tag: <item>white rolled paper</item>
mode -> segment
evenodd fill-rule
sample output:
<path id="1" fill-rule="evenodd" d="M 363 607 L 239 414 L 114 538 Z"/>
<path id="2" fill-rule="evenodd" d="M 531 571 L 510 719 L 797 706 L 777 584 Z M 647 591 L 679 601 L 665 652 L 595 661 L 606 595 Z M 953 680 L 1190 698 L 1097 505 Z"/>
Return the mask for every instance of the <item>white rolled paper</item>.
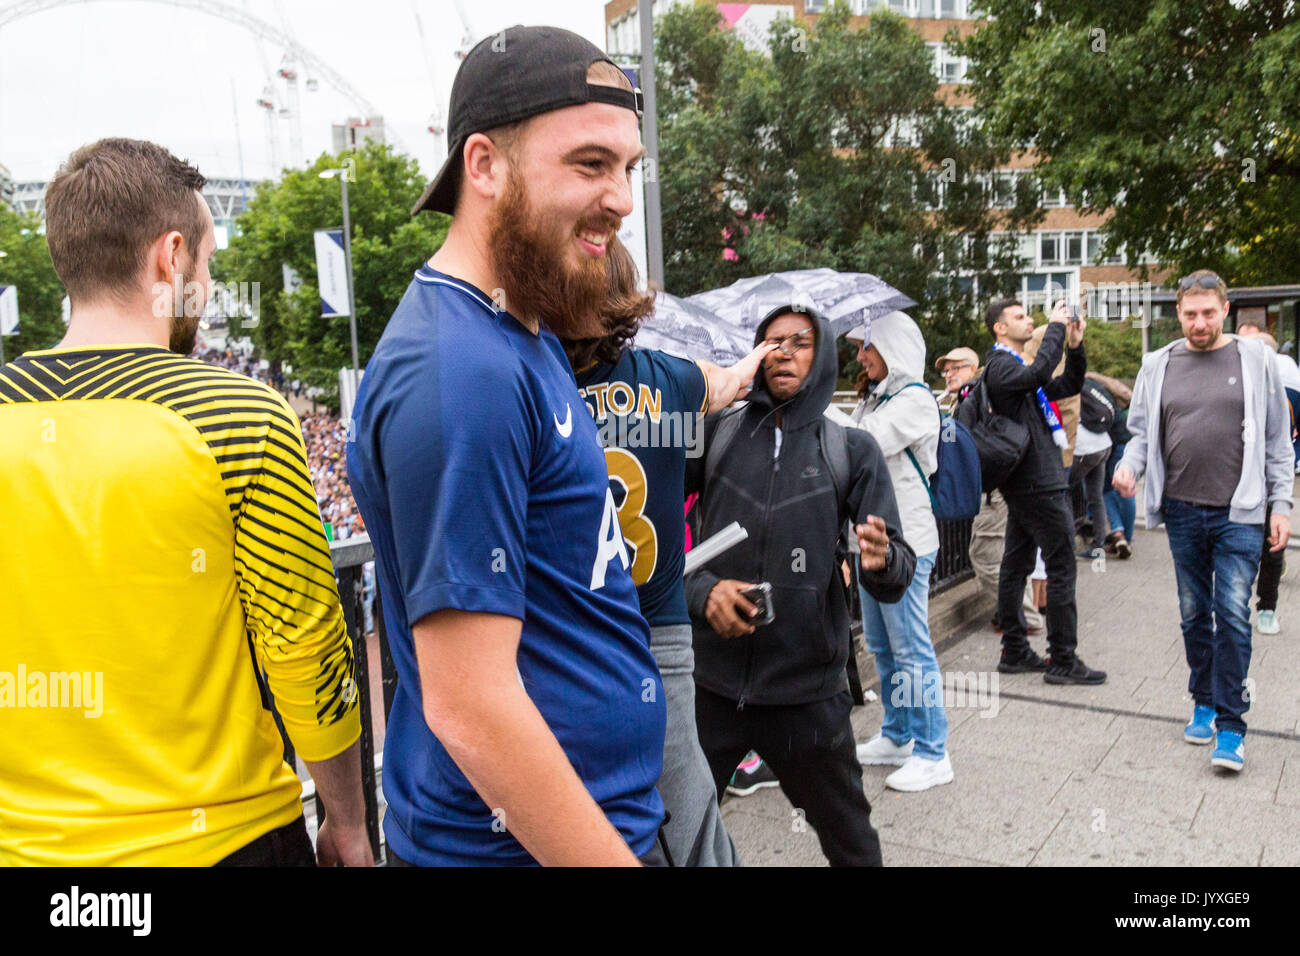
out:
<path id="1" fill-rule="evenodd" d="M 689 574 L 730 548 L 747 539 L 748 533 L 739 523 L 734 521 L 717 533 L 692 548 L 687 554 L 685 560 L 684 574 Z"/>

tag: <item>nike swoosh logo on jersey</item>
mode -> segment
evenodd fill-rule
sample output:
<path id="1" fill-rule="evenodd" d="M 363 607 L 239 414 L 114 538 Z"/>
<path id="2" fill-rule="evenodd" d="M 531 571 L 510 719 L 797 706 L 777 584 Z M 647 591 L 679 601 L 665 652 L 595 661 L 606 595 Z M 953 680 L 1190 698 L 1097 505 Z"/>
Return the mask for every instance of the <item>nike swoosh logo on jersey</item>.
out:
<path id="1" fill-rule="evenodd" d="M 561 437 L 567 439 L 572 434 L 572 420 L 571 407 L 566 402 L 566 418 L 563 423 L 553 414 L 557 431 Z"/>

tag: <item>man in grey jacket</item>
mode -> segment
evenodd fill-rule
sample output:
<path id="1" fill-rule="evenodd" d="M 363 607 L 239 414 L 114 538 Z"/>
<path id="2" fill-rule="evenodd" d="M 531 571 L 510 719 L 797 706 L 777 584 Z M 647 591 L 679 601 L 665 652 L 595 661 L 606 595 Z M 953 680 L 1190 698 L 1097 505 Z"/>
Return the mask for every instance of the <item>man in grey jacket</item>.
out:
<path id="1" fill-rule="evenodd" d="M 1183 735 L 1190 744 L 1214 744 L 1211 765 L 1239 772 L 1244 764 L 1244 715 L 1252 698 L 1247 677 L 1251 652 L 1249 595 L 1264 546 L 1279 552 L 1289 541 L 1293 475 L 1289 417 L 1285 394 L 1268 351 L 1258 343 L 1222 333 L 1227 310 L 1227 287 L 1215 273 L 1200 269 L 1181 280 L 1177 294 L 1178 315 L 1185 337 L 1144 358 L 1130 406 L 1128 427 L 1133 436 L 1113 478 L 1114 488 L 1128 498 L 1135 494 L 1136 481 L 1146 474 L 1144 498 L 1148 529 L 1165 522 L 1175 566 L 1194 713 Z"/>

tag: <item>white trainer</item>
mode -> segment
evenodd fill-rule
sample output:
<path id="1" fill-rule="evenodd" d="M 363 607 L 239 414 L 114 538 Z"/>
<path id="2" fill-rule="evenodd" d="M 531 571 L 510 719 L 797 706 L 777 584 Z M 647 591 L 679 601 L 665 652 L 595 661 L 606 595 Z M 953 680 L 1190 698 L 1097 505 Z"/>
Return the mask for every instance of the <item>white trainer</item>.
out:
<path id="1" fill-rule="evenodd" d="M 1260 634 L 1275 635 L 1280 633 L 1280 626 L 1277 620 L 1275 611 L 1263 610 L 1258 612 L 1258 616 L 1256 628 Z"/>
<path id="2" fill-rule="evenodd" d="M 940 760 L 930 760 L 917 756 L 910 756 L 900 768 L 889 775 L 885 781 L 886 787 L 899 791 L 914 792 L 923 791 L 939 785 L 950 783 L 954 776 L 949 756 L 945 754 Z"/>
<path id="3" fill-rule="evenodd" d="M 878 734 L 868 742 L 858 745 L 856 751 L 859 762 L 864 765 L 877 765 L 902 766 L 912 754 L 914 742 L 910 741 L 900 747 L 881 734 Z"/>

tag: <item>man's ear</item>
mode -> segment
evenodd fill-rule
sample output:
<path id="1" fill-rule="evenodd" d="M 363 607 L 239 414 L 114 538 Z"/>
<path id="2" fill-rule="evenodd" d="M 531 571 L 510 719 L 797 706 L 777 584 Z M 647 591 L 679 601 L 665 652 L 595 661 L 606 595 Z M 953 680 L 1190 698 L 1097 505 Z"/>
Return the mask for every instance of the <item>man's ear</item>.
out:
<path id="1" fill-rule="evenodd" d="M 184 242 L 183 235 L 178 231 L 174 230 L 165 234 L 155 241 L 147 261 L 153 278 L 168 282 L 176 273 L 181 271 L 182 249 Z"/>
<path id="2" fill-rule="evenodd" d="M 503 192 L 508 166 L 507 158 L 491 139 L 482 133 L 474 133 L 467 139 L 462 152 L 462 173 L 465 183 L 482 198 L 490 200 L 498 198 Z"/>

